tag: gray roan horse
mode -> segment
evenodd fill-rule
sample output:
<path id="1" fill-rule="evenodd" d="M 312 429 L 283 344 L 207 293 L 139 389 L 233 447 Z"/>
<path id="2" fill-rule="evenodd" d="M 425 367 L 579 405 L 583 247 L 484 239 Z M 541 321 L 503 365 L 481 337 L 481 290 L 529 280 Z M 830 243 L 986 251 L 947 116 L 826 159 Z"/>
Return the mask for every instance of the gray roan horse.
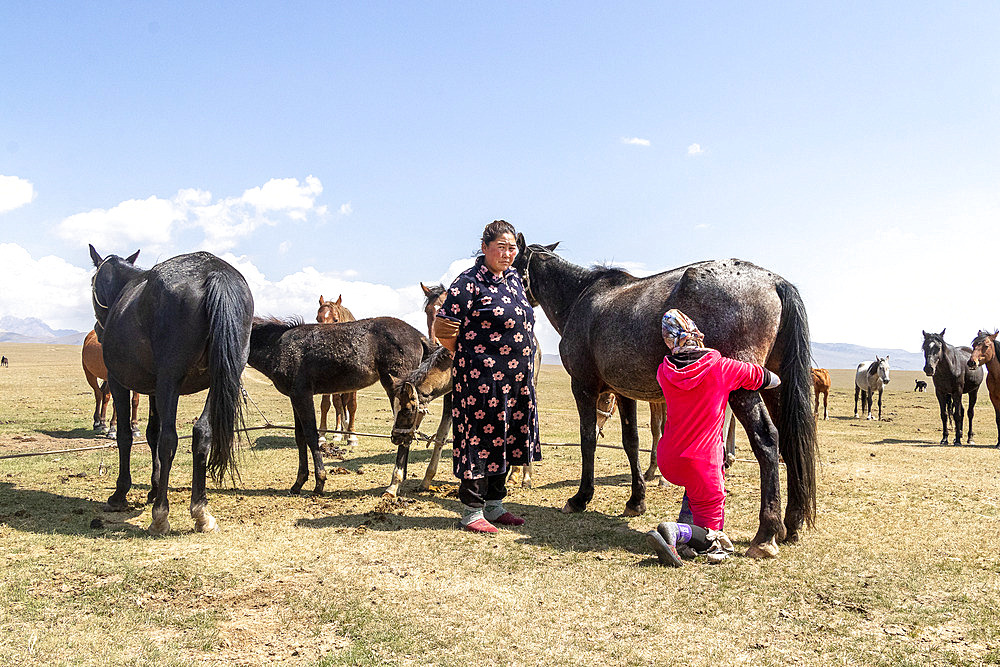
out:
<path id="1" fill-rule="evenodd" d="M 872 420 L 873 399 L 874 393 L 878 391 L 878 421 L 882 420 L 882 399 L 884 387 L 890 380 L 888 355 L 883 358 L 877 356 L 874 362 L 863 362 L 856 368 L 855 385 L 855 402 L 854 417 L 859 419 L 858 400 L 860 396 L 862 413 L 867 412 L 867 419 Z"/>
<path id="2" fill-rule="evenodd" d="M 984 378 L 984 369 L 978 366 L 970 368 L 969 361 L 972 354 L 972 348 L 963 346 L 958 347 L 947 344 L 944 340 L 945 329 L 939 334 L 922 331 L 923 337 L 922 349 L 925 360 L 924 371 L 926 375 L 932 377 L 936 396 L 939 403 L 943 434 L 940 444 L 948 444 L 948 421 L 949 413 L 953 417 L 955 429 L 954 445 L 961 445 L 964 411 L 961 401 L 962 394 L 968 394 L 968 429 L 967 444 L 974 445 L 973 426 L 974 408 L 980 386 Z"/>
<path id="3" fill-rule="evenodd" d="M 138 253 L 124 259 L 113 254 L 104 258 L 90 245 L 90 255 L 97 269 L 92 279 L 92 297 L 97 323 L 95 328 L 102 346 L 112 397 L 119 414 L 129 414 L 130 390 L 151 396 L 146 436 L 152 453 L 151 488 L 146 499 L 153 502 L 151 533 L 164 535 L 169 529 L 167 496 L 170 470 L 177 446 L 176 416 L 179 396 L 209 390 L 203 412 L 194 425 L 192 448 L 194 465 L 190 511 L 198 531 L 215 531 L 217 523 L 207 510 L 206 470 L 219 482 L 227 471 L 234 479 L 238 477 L 233 451 L 236 424 L 242 423 L 240 380 L 247 358 L 253 309 L 253 298 L 243 276 L 229 264 L 206 251 L 182 255 L 163 261 L 146 272 L 132 265 Z M 119 471 L 115 491 L 108 500 L 108 509 L 118 512 L 127 508 L 127 494 L 131 486 L 130 456 L 133 439 L 131 428 L 118 428 Z"/>
<path id="4" fill-rule="evenodd" d="M 295 420 L 295 437 L 299 454 L 298 473 L 290 492 L 298 494 L 309 476 L 308 455 L 312 454 L 316 478 L 315 493 L 322 494 L 327 476 L 319 447 L 314 401 L 314 394 L 336 394 L 360 390 L 379 382 L 391 401 L 393 386 L 414 370 L 431 351 L 427 340 L 413 327 L 397 318 L 377 317 L 329 326 L 324 324 L 305 324 L 300 320 L 254 319 L 250 344 L 249 365 L 267 376 L 279 391 L 290 398 Z M 397 462 L 387 494 L 394 495 L 403 475 L 397 457 Z"/>
<path id="5" fill-rule="evenodd" d="M 582 467 L 580 489 L 566 504 L 564 512 L 582 512 L 594 495 L 594 462 L 596 446 L 596 400 L 601 391 L 612 391 L 617 395 L 625 450 L 630 465 L 632 492 L 624 512 L 630 516 L 645 512 L 645 484 L 638 461 L 637 401 L 658 402 L 663 398 L 655 374 L 667 351 L 660 332 L 661 316 L 667 309 L 678 308 L 690 316 L 706 334 L 706 343 L 727 356 L 764 365 L 782 378 L 781 393 L 738 390 L 730 394 L 729 402 L 746 432 L 760 466 L 761 500 L 758 530 L 746 555 L 757 558 L 777 556 L 777 540 L 795 541 L 803 523 L 814 524 L 816 497 L 815 481 L 816 429 L 812 413 L 812 385 L 809 334 L 805 309 L 796 287 L 773 273 L 742 260 L 704 261 L 640 279 L 618 269 L 579 267 L 553 253 L 555 246 L 527 245 L 518 234 L 519 253 L 514 265 L 523 278 L 529 300 L 540 305 L 561 336 L 559 352 L 570 378 L 580 420 Z M 788 500 L 783 525 L 779 473 L 779 451 L 787 466 Z"/>

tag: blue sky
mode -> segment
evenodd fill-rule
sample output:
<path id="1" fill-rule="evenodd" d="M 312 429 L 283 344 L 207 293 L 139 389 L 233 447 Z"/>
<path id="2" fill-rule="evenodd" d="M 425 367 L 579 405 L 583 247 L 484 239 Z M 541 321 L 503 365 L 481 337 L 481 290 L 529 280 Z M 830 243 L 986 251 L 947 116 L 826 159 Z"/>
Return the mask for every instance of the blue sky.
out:
<path id="1" fill-rule="evenodd" d="M 561 242 L 561 254 L 580 264 L 613 263 L 645 275 L 702 259 L 738 256 L 771 269 L 800 286 L 815 340 L 917 350 L 921 331 L 948 328 L 950 342 L 966 344 L 980 327 L 1000 327 L 1000 303 L 972 292 L 976 281 L 995 282 L 989 255 L 1000 213 L 1000 40 L 1000 6 L 993 3 L 377 3 L 37 3 L 0 5 L 0 316 L 39 317 L 54 327 L 86 329 L 91 326 L 88 243 L 123 256 L 141 247 L 140 265 L 201 248 L 228 258 L 248 276 L 260 313 L 314 315 L 316 298 L 340 293 L 357 316 L 392 314 L 421 325 L 419 282 L 449 281 L 474 252 L 483 224 L 504 217 L 535 243 Z M 557 334 L 545 328 L 542 348 L 554 352 Z"/>

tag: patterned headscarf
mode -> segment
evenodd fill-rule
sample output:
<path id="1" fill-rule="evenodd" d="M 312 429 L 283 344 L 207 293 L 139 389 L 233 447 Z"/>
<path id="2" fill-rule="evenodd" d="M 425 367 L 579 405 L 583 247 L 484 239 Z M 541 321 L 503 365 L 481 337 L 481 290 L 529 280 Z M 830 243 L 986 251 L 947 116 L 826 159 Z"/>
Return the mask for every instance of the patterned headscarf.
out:
<path id="1" fill-rule="evenodd" d="M 661 330 L 665 343 L 673 355 L 684 348 L 704 348 L 704 336 L 693 321 L 679 309 L 671 309 L 664 313 L 661 323 Z"/>

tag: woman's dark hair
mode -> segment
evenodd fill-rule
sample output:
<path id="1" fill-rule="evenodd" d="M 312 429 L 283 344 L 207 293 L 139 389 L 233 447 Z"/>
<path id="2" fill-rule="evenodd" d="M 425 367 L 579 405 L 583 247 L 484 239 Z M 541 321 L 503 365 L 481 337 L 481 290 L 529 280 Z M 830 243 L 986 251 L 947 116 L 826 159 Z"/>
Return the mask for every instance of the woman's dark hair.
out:
<path id="1" fill-rule="evenodd" d="M 496 220 L 486 226 L 483 232 L 482 241 L 483 245 L 488 245 L 494 240 L 504 233 L 509 233 L 516 238 L 516 232 L 514 226 L 503 220 Z"/>

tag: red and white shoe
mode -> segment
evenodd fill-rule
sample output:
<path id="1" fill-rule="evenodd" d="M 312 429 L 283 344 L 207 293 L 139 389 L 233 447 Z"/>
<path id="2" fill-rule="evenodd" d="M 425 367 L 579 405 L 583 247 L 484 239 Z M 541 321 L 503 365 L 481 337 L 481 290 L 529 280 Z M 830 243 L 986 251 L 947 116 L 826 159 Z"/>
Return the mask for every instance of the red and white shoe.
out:
<path id="1" fill-rule="evenodd" d="M 462 526 L 464 530 L 476 533 L 497 533 L 498 529 L 494 525 L 484 518 L 480 518 Z"/>
<path id="2" fill-rule="evenodd" d="M 525 524 L 525 519 L 515 515 L 508 511 L 493 520 L 494 523 L 505 526 L 520 526 Z"/>

